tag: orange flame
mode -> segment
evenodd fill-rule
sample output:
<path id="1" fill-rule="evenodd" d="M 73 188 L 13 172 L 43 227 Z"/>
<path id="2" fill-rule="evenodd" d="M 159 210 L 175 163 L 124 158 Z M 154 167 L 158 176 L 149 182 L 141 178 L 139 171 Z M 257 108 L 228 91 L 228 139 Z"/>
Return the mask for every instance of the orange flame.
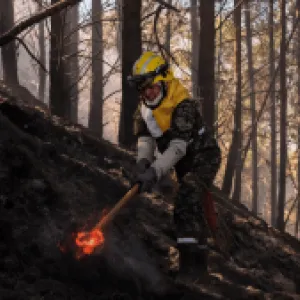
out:
<path id="1" fill-rule="evenodd" d="M 101 246 L 104 242 L 104 236 L 101 230 L 97 228 L 93 228 L 90 232 L 78 232 L 75 241 L 77 246 L 81 248 L 83 254 L 91 254 L 95 249 L 97 247 Z"/>

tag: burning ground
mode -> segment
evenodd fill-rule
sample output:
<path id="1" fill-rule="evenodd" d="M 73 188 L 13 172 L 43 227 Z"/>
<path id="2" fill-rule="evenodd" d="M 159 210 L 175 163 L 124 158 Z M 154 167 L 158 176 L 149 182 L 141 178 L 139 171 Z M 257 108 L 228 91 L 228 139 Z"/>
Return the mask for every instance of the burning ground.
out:
<path id="1" fill-rule="evenodd" d="M 160 194 L 140 196 L 130 202 L 104 231 L 104 244 L 90 255 L 84 255 L 79 259 L 76 255 L 76 236 L 79 231 L 91 229 L 105 214 L 129 189 L 131 169 L 134 161 L 132 154 L 94 137 L 85 129 L 48 116 L 41 108 L 34 109 L 25 106 L 20 98 L 15 97 L 0 83 L 0 98 L 6 101 L 0 105 L 0 267 L 0 299 L 54 299 L 158 299 L 159 291 L 167 285 L 176 287 L 170 272 L 176 265 L 175 239 L 172 224 L 172 202 L 164 200 Z M 218 212 L 222 223 L 221 233 L 225 238 L 229 257 L 221 253 L 210 240 L 211 253 L 209 262 L 210 270 L 215 278 L 210 285 L 202 285 L 191 282 L 185 289 L 187 296 L 183 299 L 300 299 L 300 243 L 287 234 L 281 234 L 250 213 L 242 206 L 236 206 L 216 195 Z"/>

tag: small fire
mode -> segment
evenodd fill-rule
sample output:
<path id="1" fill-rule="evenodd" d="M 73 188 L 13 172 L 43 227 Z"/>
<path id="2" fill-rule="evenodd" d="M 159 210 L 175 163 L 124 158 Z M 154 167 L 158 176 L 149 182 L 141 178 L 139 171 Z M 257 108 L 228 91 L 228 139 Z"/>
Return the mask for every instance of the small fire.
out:
<path id="1" fill-rule="evenodd" d="M 95 249 L 97 247 L 101 246 L 104 242 L 104 236 L 101 230 L 97 228 L 93 228 L 90 232 L 78 232 L 75 241 L 77 246 L 81 248 L 82 252 L 82 253 L 87 255 L 92 253 Z"/>

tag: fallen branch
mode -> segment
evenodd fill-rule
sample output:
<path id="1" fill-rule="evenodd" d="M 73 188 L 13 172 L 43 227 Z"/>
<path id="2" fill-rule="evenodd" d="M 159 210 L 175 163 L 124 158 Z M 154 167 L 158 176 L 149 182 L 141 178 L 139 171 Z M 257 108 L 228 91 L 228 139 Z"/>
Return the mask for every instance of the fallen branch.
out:
<path id="1" fill-rule="evenodd" d="M 73 6 L 82 1 L 83 0 L 63 0 L 56 3 L 27 19 L 21 22 L 12 28 L 1 36 L 0 37 L 0 47 L 5 45 L 9 43 L 14 40 L 16 36 L 29 27 L 39 22 L 44 19 L 53 15 L 70 6 Z"/>

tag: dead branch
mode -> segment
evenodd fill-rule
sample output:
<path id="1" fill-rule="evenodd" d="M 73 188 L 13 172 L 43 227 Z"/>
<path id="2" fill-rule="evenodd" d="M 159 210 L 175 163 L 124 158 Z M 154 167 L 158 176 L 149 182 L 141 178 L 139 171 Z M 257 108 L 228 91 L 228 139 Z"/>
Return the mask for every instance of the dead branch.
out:
<path id="1" fill-rule="evenodd" d="M 162 6 L 165 8 L 168 8 L 177 12 L 179 12 L 179 10 L 175 7 L 173 5 L 169 4 L 166 2 L 162 0 L 156 0 L 156 2 L 157 2 Z"/>
<path id="2" fill-rule="evenodd" d="M 70 6 L 73 6 L 78 3 L 82 1 L 83 0 L 63 0 L 56 3 L 27 19 L 23 21 L 22 21 L 7 32 L 0 36 L 0 47 L 5 45 L 9 43 L 14 40 L 16 36 L 29 27 L 39 22 L 44 19 L 53 15 Z"/>
<path id="3" fill-rule="evenodd" d="M 49 73 L 46 68 L 40 61 L 31 51 L 27 45 L 25 44 L 23 40 L 18 37 L 15 37 L 15 38 L 24 48 L 30 57 L 42 68 L 45 73 Z"/>

